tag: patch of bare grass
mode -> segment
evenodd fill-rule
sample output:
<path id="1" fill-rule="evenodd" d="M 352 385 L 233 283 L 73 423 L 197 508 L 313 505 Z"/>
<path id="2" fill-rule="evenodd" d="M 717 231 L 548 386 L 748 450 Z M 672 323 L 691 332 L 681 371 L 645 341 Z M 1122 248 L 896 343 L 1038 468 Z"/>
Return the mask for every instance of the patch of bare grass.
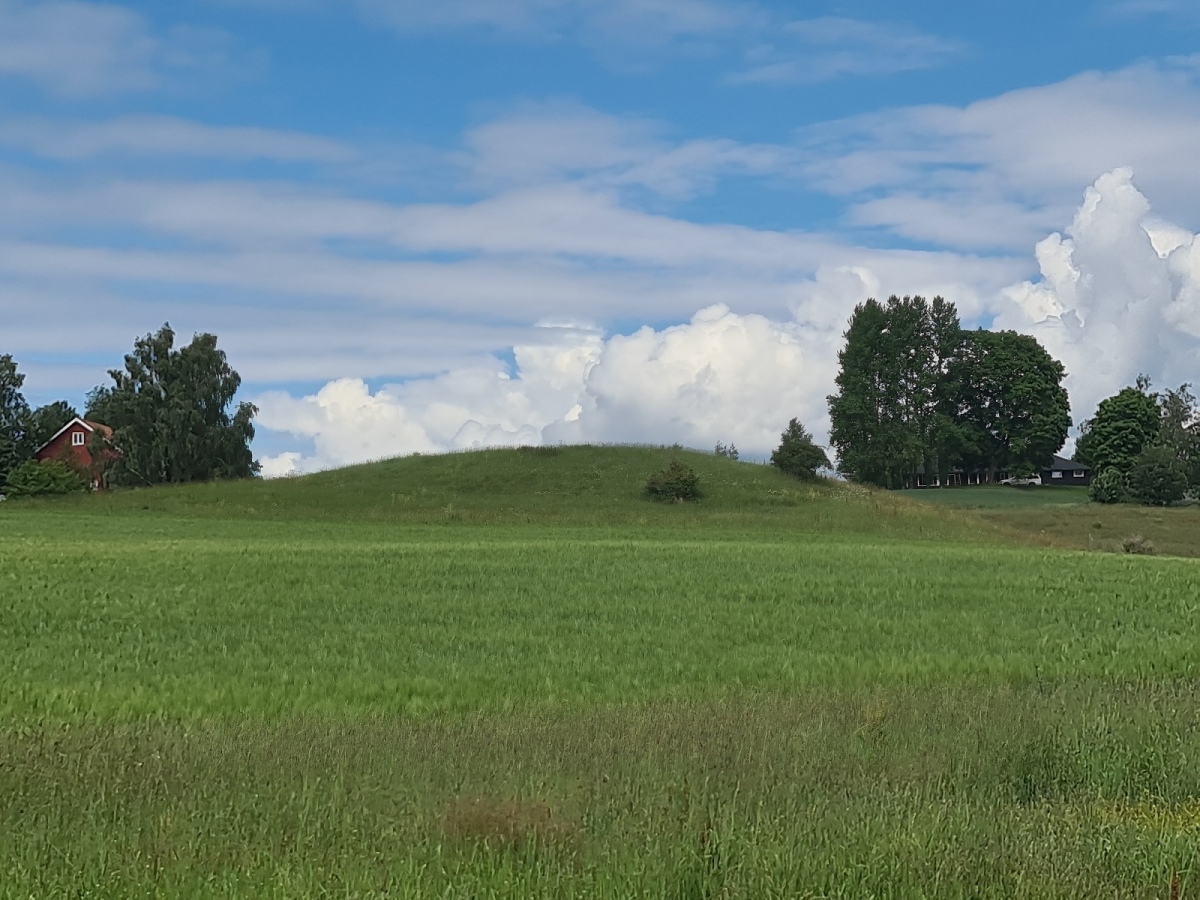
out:
<path id="1" fill-rule="evenodd" d="M 461 798 L 450 803 L 441 821 L 442 831 L 450 845 L 458 847 L 477 846 L 489 849 L 522 853 L 547 849 L 570 853 L 578 853 L 582 836 L 578 822 L 569 819 L 547 802 L 485 797 Z"/>

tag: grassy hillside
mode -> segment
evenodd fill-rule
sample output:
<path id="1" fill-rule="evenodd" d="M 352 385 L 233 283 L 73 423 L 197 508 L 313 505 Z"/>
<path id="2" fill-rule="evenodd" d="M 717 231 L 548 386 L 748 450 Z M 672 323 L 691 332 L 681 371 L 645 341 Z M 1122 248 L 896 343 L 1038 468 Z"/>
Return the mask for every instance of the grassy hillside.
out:
<path id="1" fill-rule="evenodd" d="M 1143 536 L 1163 555 L 1200 557 L 1200 506 L 1162 510 L 1129 505 L 1107 506 L 1088 503 L 1085 489 L 983 487 L 891 492 L 829 481 L 808 485 L 782 475 L 767 465 L 730 461 L 707 453 L 652 447 L 582 447 L 500 450 L 401 458 L 294 478 L 128 490 L 107 495 L 9 503 L 6 510 L 107 517 L 102 529 L 139 533 L 159 519 L 222 519 L 231 530 L 262 520 L 287 521 L 292 532 L 321 523 L 355 527 L 374 524 L 539 525 L 595 527 L 663 527 L 688 530 L 739 529 L 908 538 L 946 542 L 1120 552 L 1125 538 Z M 700 503 L 678 506 L 653 503 L 641 494 L 646 478 L 676 457 L 697 469 L 705 496 Z M 37 527 L 38 516 L 23 515 L 23 527 Z M 6 505 L 0 505 L 0 530 L 3 526 Z"/>
<path id="2" fill-rule="evenodd" d="M 687 529 L 754 528 L 812 531 L 833 534 L 891 535 L 967 542 L 1020 540 L 982 523 L 974 513 L 931 509 L 889 493 L 830 481 L 802 483 L 764 465 L 732 461 L 693 451 L 646 447 L 585 446 L 494 450 L 434 456 L 413 456 L 293 478 L 204 484 L 119 491 L 99 496 L 76 496 L 47 501 L 20 501 L 0 508 L 0 529 L 7 513 L 80 514 L 109 517 L 115 529 L 134 528 L 159 518 L 220 519 L 232 523 L 274 520 L 292 523 L 521 525 L 656 526 Z M 641 493 L 647 477 L 677 457 L 698 471 L 704 496 L 700 502 L 680 505 L 652 502 Z"/>
<path id="3" fill-rule="evenodd" d="M 674 454 L 654 448 L 569 448 L 410 458 L 283 481 L 189 486 L 0 505 L 0 828 L 0 896 L 466 896 L 485 897 L 1166 896 L 1173 876 L 1190 897 L 1200 871 L 1200 744 L 1194 686 L 1200 667 L 1200 562 L 1058 550 L 986 517 L 996 511 L 956 509 L 840 484 L 801 485 L 763 467 L 684 452 L 707 492 L 701 504 L 658 505 L 640 496 L 642 482 Z"/>

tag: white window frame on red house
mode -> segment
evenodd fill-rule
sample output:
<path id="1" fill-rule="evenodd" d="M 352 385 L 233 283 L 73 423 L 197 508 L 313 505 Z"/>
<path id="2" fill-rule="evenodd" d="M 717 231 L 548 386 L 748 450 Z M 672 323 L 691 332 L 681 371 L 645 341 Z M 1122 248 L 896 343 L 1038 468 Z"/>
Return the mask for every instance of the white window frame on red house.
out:
<path id="1" fill-rule="evenodd" d="M 72 432 L 72 447 L 83 447 L 86 443 L 86 434 L 81 431 Z"/>

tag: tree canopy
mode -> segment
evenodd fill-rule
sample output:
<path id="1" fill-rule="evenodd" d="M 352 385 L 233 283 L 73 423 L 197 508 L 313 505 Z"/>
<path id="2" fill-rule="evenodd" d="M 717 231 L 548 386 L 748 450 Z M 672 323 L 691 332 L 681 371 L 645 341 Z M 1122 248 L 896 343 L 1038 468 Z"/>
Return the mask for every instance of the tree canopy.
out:
<path id="1" fill-rule="evenodd" d="M 965 333 L 952 369 L 952 389 L 955 400 L 955 420 L 961 430 L 960 458 L 965 464 L 986 470 L 991 477 L 1001 468 L 1013 472 L 1033 472 L 1051 463 L 1055 453 L 1062 447 L 1071 424 L 1069 397 L 1062 383 L 1066 370 L 1032 337 L 1011 331 L 991 332 L 982 329 Z"/>
<path id="2" fill-rule="evenodd" d="M 911 482 L 918 470 L 945 477 L 953 467 L 966 464 L 988 469 L 1032 469 L 1049 464 L 1065 439 L 1071 423 L 1063 369 L 1033 338 L 1012 332 L 962 331 L 955 306 L 942 298 L 890 297 L 885 305 L 871 298 L 856 308 L 845 333 L 846 343 L 839 355 L 838 392 L 828 398 L 831 418 L 831 441 L 838 451 L 841 469 L 862 481 L 895 488 Z"/>
<path id="3" fill-rule="evenodd" d="M 1134 387 L 1125 387 L 1115 395 L 1101 402 L 1094 417 L 1083 424 L 1080 437 L 1076 445 L 1076 459 L 1099 473 L 1111 467 L 1127 475 L 1142 450 L 1153 443 L 1159 434 L 1161 414 L 1157 395 L 1151 392 L 1149 379 L 1140 375 Z"/>
<path id="4" fill-rule="evenodd" d="M 841 466 L 861 480 L 896 488 L 922 463 L 928 472 L 939 466 L 958 442 L 958 434 L 951 419 L 946 377 L 962 338 L 955 305 L 937 296 L 931 303 L 920 297 L 890 297 L 884 305 L 872 298 L 856 307 L 845 336 L 847 341 L 839 356 L 838 393 L 829 397 L 832 426 L 831 441 L 838 450 Z"/>
<path id="5" fill-rule="evenodd" d="M 253 418 L 258 411 L 251 403 L 232 404 L 242 381 L 211 334 L 197 334 L 189 345 L 176 349 L 174 332 L 167 323 L 158 332 L 136 339 L 132 353 L 126 355 L 124 369 L 109 370 L 114 385 L 96 388 L 89 396 L 88 415 L 114 428 L 113 442 L 121 453 L 112 476 L 121 484 L 175 483 L 202 480 L 249 477 L 259 471 L 249 446 L 254 435 Z"/>

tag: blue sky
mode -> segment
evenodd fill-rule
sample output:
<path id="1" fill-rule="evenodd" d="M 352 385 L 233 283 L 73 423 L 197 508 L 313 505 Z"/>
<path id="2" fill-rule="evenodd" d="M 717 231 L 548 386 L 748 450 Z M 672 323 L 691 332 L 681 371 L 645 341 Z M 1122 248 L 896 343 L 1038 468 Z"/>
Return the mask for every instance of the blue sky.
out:
<path id="1" fill-rule="evenodd" d="M 725 0 L 184 0 L 171 4 L 0 0 L 0 350 L 18 358 L 32 402 L 81 398 L 141 335 L 168 320 L 183 335 L 215 331 L 261 411 L 256 449 L 274 475 L 401 453 L 493 444 L 584 440 L 727 441 L 761 454 L 795 414 L 822 434 L 841 331 L 854 305 L 872 294 L 941 293 L 958 304 L 965 322 L 1032 332 L 1068 365 L 1076 421 L 1140 371 L 1165 384 L 1194 380 L 1200 365 L 1200 249 L 1192 252 L 1200 202 L 1200 12 L 1173 0 L 985 4 L 783 3 Z"/>

